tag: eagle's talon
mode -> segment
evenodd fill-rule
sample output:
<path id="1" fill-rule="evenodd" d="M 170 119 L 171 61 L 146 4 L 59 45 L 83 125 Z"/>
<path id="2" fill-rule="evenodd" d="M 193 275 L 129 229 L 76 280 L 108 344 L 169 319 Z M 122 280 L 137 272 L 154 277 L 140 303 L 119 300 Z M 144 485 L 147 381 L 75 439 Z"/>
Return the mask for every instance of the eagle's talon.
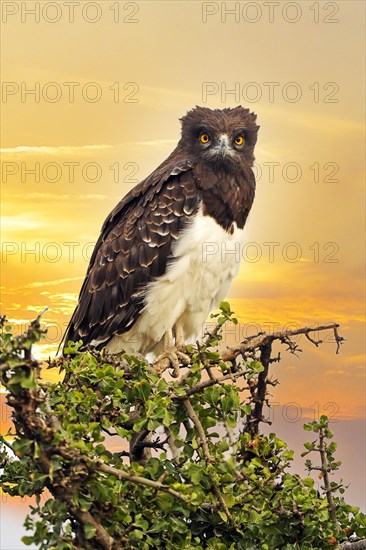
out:
<path id="1" fill-rule="evenodd" d="M 178 349 L 173 345 L 167 346 L 162 354 L 156 358 L 153 364 L 153 372 L 159 375 L 163 374 L 168 368 L 172 367 L 174 371 L 170 374 L 175 378 L 179 376 L 180 365 L 187 366 L 190 362 L 190 357 Z"/>
<path id="2" fill-rule="evenodd" d="M 171 363 L 170 359 L 165 353 L 158 356 L 154 362 L 153 361 L 152 367 L 152 373 L 160 376 L 170 367 Z"/>
<path id="3" fill-rule="evenodd" d="M 189 356 L 189 355 L 178 349 L 176 353 L 178 358 L 180 361 L 184 366 L 188 366 L 190 364 L 191 360 Z"/>

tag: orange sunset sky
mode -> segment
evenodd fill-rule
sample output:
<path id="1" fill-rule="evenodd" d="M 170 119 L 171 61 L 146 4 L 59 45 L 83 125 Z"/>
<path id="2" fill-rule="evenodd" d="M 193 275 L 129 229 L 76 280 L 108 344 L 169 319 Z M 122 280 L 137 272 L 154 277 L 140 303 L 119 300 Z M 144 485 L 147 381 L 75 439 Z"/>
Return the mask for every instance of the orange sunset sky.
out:
<path id="1" fill-rule="evenodd" d="M 338 322 L 347 341 L 338 356 L 330 337 L 318 350 L 305 339 L 300 340 L 304 352 L 300 360 L 284 354 L 284 361 L 273 370 L 282 384 L 274 389 L 275 415 L 273 428 L 299 453 L 307 435 L 302 433 L 302 424 L 318 410 L 322 414 L 332 412 L 344 480 L 351 483 L 347 500 L 365 508 L 363 463 L 365 459 L 364 222 L 364 27 L 365 5 L 364 1 L 312 2 L 237 2 L 163 1 L 113 2 L 102 0 L 98 2 L 79 1 L 72 9 L 63 2 L 2 2 L 2 205 L 1 307 L 20 332 L 41 309 L 49 307 L 43 318 L 50 335 L 35 351 L 40 359 L 54 354 L 63 331 L 75 307 L 89 257 L 105 217 L 123 195 L 167 157 L 179 139 L 179 117 L 196 104 L 218 109 L 243 104 L 257 113 L 260 127 L 256 156 L 257 194 L 246 229 L 248 247 L 238 275 L 228 297 L 241 323 L 235 334 L 227 336 L 228 343 L 255 331 Z M 20 526 L 25 507 L 7 497 L 1 504 L 1 521 L 18 527 L 16 533 L 1 534 L 1 549 L 20 549 Z M 303 473 L 300 459 L 295 467 Z"/>

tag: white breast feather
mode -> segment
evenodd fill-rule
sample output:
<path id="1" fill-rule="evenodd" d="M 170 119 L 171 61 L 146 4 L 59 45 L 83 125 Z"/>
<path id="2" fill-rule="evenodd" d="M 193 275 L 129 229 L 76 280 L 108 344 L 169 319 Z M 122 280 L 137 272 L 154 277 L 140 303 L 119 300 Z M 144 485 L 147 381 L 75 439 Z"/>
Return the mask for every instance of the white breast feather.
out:
<path id="1" fill-rule="evenodd" d="M 106 347 L 114 354 L 124 347 L 128 353 L 160 352 L 161 344 L 165 333 L 173 328 L 177 320 L 181 318 L 186 340 L 199 336 L 211 310 L 217 307 L 220 301 L 224 299 L 232 281 L 240 268 L 241 249 L 243 242 L 243 230 L 237 228 L 235 223 L 232 234 L 228 233 L 209 216 L 204 216 L 200 210 L 190 224 L 184 228 L 182 234 L 173 249 L 173 258 L 164 275 L 148 286 L 145 299 L 146 304 L 139 319 L 129 333 L 114 337 Z"/>

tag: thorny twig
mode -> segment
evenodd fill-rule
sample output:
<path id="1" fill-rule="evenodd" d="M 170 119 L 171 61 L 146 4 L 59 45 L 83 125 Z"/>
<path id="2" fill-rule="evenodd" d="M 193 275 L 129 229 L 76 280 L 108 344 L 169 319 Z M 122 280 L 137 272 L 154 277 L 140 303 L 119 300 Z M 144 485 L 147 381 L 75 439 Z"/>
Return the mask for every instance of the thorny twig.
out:
<path id="1" fill-rule="evenodd" d="M 309 335 L 309 333 L 327 330 L 333 330 L 337 346 L 336 353 L 338 353 L 341 345 L 344 341 L 344 338 L 340 336 L 338 332 L 339 324 L 335 323 L 331 323 L 326 325 L 322 325 L 315 327 L 308 327 L 292 330 L 272 332 L 272 334 L 260 333 L 245 340 L 236 348 L 229 348 L 221 357 L 223 361 L 231 361 L 243 353 L 252 350 L 260 349 L 268 343 L 278 340 L 289 345 L 288 349 L 292 354 L 300 351 L 297 345 L 289 339 L 292 337 L 300 334 Z"/>

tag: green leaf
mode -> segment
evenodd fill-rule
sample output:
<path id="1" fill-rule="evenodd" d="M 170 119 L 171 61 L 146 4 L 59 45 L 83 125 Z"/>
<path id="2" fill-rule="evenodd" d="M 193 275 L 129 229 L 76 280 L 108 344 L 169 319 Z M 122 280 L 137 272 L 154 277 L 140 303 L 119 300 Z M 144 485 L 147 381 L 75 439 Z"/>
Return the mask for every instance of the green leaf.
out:
<path id="1" fill-rule="evenodd" d="M 23 536 L 21 539 L 24 544 L 26 545 L 30 545 L 34 543 L 34 537 L 32 536 Z"/>
<path id="2" fill-rule="evenodd" d="M 231 314 L 231 310 L 230 305 L 228 302 L 224 301 L 222 301 L 219 306 L 219 309 L 224 313 L 227 315 L 229 315 Z"/>
<path id="3" fill-rule="evenodd" d="M 133 425 L 133 431 L 137 432 L 141 430 L 145 425 L 146 424 L 146 420 L 145 418 L 141 418 L 141 419 L 136 420 Z"/>
<path id="4" fill-rule="evenodd" d="M 85 525 L 84 523 L 84 528 L 85 538 L 88 540 L 92 539 L 95 535 L 96 531 L 96 529 L 93 525 L 86 523 Z"/>
<path id="5" fill-rule="evenodd" d="M 287 444 L 281 439 L 277 437 L 276 437 L 275 442 L 276 442 L 276 446 L 279 450 L 280 449 L 287 447 Z"/>
<path id="6" fill-rule="evenodd" d="M 32 375 L 22 380 L 21 383 L 20 382 L 22 388 L 27 389 L 33 389 L 37 387 L 37 386 L 33 373 Z"/>
<path id="7" fill-rule="evenodd" d="M 35 440 L 34 444 L 33 457 L 36 458 L 40 458 L 41 456 L 41 449 L 38 443 Z"/>
<path id="8" fill-rule="evenodd" d="M 169 493 L 159 492 L 156 497 L 156 501 L 158 505 L 163 512 L 166 512 L 171 509 L 173 502 L 173 497 Z"/>
<path id="9" fill-rule="evenodd" d="M 224 397 L 221 401 L 222 408 L 224 412 L 229 412 L 232 408 L 234 404 L 234 402 L 232 398 L 230 397 Z"/>
<path id="10" fill-rule="evenodd" d="M 17 456 L 30 455 L 30 452 L 33 445 L 33 441 L 25 439 L 21 439 L 14 441 L 14 442 L 12 446 L 14 451 Z"/>

